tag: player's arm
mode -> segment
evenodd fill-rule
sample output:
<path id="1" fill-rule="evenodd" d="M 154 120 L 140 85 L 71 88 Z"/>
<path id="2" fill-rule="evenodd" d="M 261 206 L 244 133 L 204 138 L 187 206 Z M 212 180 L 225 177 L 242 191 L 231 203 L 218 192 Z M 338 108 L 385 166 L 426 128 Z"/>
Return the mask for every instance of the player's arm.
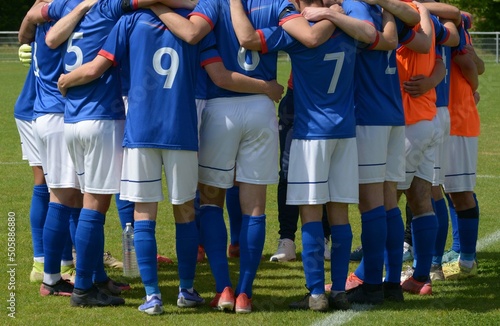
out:
<path id="1" fill-rule="evenodd" d="M 418 12 L 404 2 L 399 0 L 362 0 L 362 1 L 372 5 L 380 5 L 383 9 L 388 11 L 398 18 L 402 21 L 409 26 L 413 26 L 417 25 L 420 21 L 420 16 Z"/>
<path id="2" fill-rule="evenodd" d="M 303 10 L 302 13 L 305 18 L 310 21 L 327 20 L 331 21 L 334 25 L 341 29 L 347 34 L 353 38 L 364 43 L 373 44 L 377 41 L 378 34 L 374 26 L 366 22 L 346 15 L 335 9 L 336 4 L 328 8 L 308 7 Z"/>
<path id="3" fill-rule="evenodd" d="M 47 33 L 45 41 L 48 47 L 52 49 L 56 48 L 67 40 L 77 25 L 83 17 L 92 7 L 98 0 L 84 0 L 79 4 L 68 14 L 60 19 Z"/>
<path id="4" fill-rule="evenodd" d="M 485 66 L 484 62 L 477 54 L 475 50 L 472 45 L 468 44 L 463 48 L 467 51 L 467 54 L 471 55 L 472 58 L 477 67 L 478 75 L 482 75 L 485 71 Z"/>
<path id="5" fill-rule="evenodd" d="M 459 26 L 461 23 L 461 14 L 460 10 L 456 7 L 445 3 L 437 2 L 433 0 L 424 0 L 426 1 L 421 1 L 424 6 L 428 9 L 430 13 L 434 15 L 440 17 L 438 18 L 449 20 L 453 22 L 455 26 Z"/>
<path id="6" fill-rule="evenodd" d="M 417 7 L 419 11 L 420 17 L 420 29 L 416 33 L 414 38 L 410 42 L 405 44 L 404 46 L 415 52 L 420 53 L 429 53 L 432 43 L 432 39 L 434 35 L 432 24 L 433 24 L 428 11 L 423 5 L 417 2 L 413 2 Z"/>
<path id="7" fill-rule="evenodd" d="M 173 34 L 190 44 L 196 44 L 211 31 L 212 28 L 208 22 L 202 17 L 195 15 L 190 16 L 189 19 L 184 18 L 176 13 L 168 7 L 160 4 L 156 4 L 149 7 L 167 27 Z"/>
<path id="8" fill-rule="evenodd" d="M 398 42 L 398 37 L 396 24 L 393 15 L 388 11 L 384 9 L 383 12 L 382 28 L 382 32 L 378 31 L 379 35 L 379 39 L 377 43 L 373 49 L 376 50 L 380 50 L 389 51 L 397 48 Z"/>
<path id="9" fill-rule="evenodd" d="M 24 17 L 20 27 L 18 35 L 18 39 L 21 44 L 28 44 L 34 41 L 35 34 L 36 30 L 36 25 L 44 22 L 48 20 L 42 15 L 42 8 L 50 1 L 36 0 L 33 5 Z"/>
<path id="10" fill-rule="evenodd" d="M 276 80 L 266 81 L 249 77 L 245 75 L 232 71 L 227 70 L 222 62 L 218 61 L 209 64 L 205 66 L 206 71 L 214 83 L 219 87 L 232 91 L 241 93 L 264 94 L 274 101 L 278 103 L 284 93 L 284 88 L 282 85 L 278 84 Z"/>
<path id="11" fill-rule="evenodd" d="M 58 81 L 58 87 L 62 95 L 65 96 L 68 88 L 72 87 L 86 84 L 98 78 L 108 69 L 113 65 L 112 61 L 98 54 L 92 61 L 86 63 L 67 74 L 61 74 Z"/>
<path id="12" fill-rule="evenodd" d="M 434 67 L 433 71 L 430 76 L 420 75 L 413 76 L 407 81 L 403 81 L 403 90 L 408 93 L 409 93 L 411 97 L 418 97 L 426 93 L 437 86 L 443 79 L 446 74 L 446 68 L 444 63 L 441 58 L 437 58 Z"/>
<path id="13" fill-rule="evenodd" d="M 261 37 L 260 36 L 251 23 L 246 14 L 243 6 L 241 0 L 230 0 L 230 9 L 231 19 L 235 33 L 241 47 L 243 47 L 249 50 L 257 51 L 261 51 L 262 49 Z"/>
<path id="14" fill-rule="evenodd" d="M 458 54 L 452 59 L 459 67 L 463 75 L 472 88 L 473 92 L 475 92 L 479 86 L 478 69 L 472 57 L 468 52 L 463 54 Z"/>

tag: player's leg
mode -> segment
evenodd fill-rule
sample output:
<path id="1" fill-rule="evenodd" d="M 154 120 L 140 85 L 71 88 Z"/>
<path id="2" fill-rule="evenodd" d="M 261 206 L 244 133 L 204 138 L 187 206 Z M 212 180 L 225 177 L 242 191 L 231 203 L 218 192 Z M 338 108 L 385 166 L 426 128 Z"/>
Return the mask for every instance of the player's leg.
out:
<path id="1" fill-rule="evenodd" d="M 239 239 L 241 227 L 242 215 L 240 201 L 240 196 L 239 185 L 236 184 L 232 187 L 226 190 L 226 206 L 229 219 L 230 233 L 230 245 L 228 251 L 228 256 L 235 258 L 240 257 L 239 246 L 240 239 Z"/>

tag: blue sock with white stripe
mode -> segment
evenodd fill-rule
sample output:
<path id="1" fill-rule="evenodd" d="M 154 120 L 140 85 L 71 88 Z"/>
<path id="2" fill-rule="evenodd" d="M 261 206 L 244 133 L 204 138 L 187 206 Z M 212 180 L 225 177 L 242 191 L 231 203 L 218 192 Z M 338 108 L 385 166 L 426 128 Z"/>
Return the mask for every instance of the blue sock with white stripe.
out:
<path id="1" fill-rule="evenodd" d="M 159 294 L 157 263 L 156 255 L 157 251 L 157 244 L 155 234 L 156 221 L 142 220 L 135 222 L 134 233 L 134 243 L 140 275 L 147 295 Z"/>
<path id="2" fill-rule="evenodd" d="M 322 222 L 309 222 L 302 225 L 301 232 L 302 230 L 302 244 L 303 248 L 302 253 L 302 259 L 306 282 L 306 286 L 311 294 L 321 294 L 325 292 L 324 287 L 325 270 L 324 267 L 324 234 L 322 224 Z M 333 238 L 333 231 L 332 233 L 332 240 Z"/>
<path id="3" fill-rule="evenodd" d="M 228 260 L 226 255 L 227 243 L 227 231 L 223 216 L 223 211 L 221 207 L 203 205 L 200 208 L 199 222 L 200 220 L 200 237 L 206 253 L 212 273 L 215 279 L 217 293 L 221 293 L 225 287 L 232 287 L 229 274 Z"/>
<path id="4" fill-rule="evenodd" d="M 187 223 L 176 223 L 176 252 L 178 259 L 178 270 L 180 281 L 180 288 L 185 289 L 193 288 L 196 267 L 199 238 L 199 233 L 195 221 Z"/>
<path id="5" fill-rule="evenodd" d="M 332 291 L 345 291 L 345 285 L 347 277 L 353 236 L 350 224 L 346 224 L 344 225 L 335 225 L 331 226 L 331 241 L 332 245 L 331 258 L 331 269 Z"/>
<path id="6" fill-rule="evenodd" d="M 81 211 L 75 236 L 75 245 L 77 253 L 76 278 L 75 283 L 75 288 L 82 290 L 87 290 L 91 288 L 93 284 L 93 275 L 97 265 L 96 263 L 103 260 L 104 242 L 104 228 L 105 216 L 99 212 L 94 210 L 83 208 Z"/>
<path id="7" fill-rule="evenodd" d="M 48 188 L 46 184 L 40 185 L 34 185 L 33 190 L 31 201 L 30 214 L 30 219 L 31 233 L 33 248 L 34 258 L 40 258 L 44 257 L 43 236 L 43 231 L 47 215 L 49 205 L 50 195 Z"/>
<path id="8" fill-rule="evenodd" d="M 261 259 L 265 241 L 266 215 L 254 216 L 244 215 L 242 217 L 242 221 L 240 237 L 240 274 L 236 294 L 245 293 L 250 299 L 252 296 L 252 287 Z"/>
<path id="9" fill-rule="evenodd" d="M 428 279 L 431 265 L 435 241 L 436 241 L 436 235 L 438 227 L 436 215 L 433 212 L 425 215 L 414 216 L 412 221 L 413 247 L 417 263 L 414 270 L 413 277 L 419 281 L 424 281 Z"/>
<path id="10" fill-rule="evenodd" d="M 448 231 L 449 223 L 447 206 L 444 198 L 434 202 L 434 208 L 437 218 L 438 223 L 438 227 L 434 249 L 433 255 L 432 264 L 440 265 L 442 261 L 442 257 L 444 253 Z"/>
<path id="11" fill-rule="evenodd" d="M 362 228 L 361 238 L 363 249 L 363 257 L 361 262 L 354 274 L 368 284 L 382 284 L 384 257 L 384 252 L 387 235 L 387 231 L 386 212 L 384 206 L 380 206 L 361 214 Z"/>
<path id="12" fill-rule="evenodd" d="M 226 190 L 226 206 L 229 218 L 230 232 L 230 244 L 234 245 L 238 244 L 240 240 L 239 240 L 242 223 L 242 215 L 239 194 L 239 186 L 234 186 Z"/>
<path id="13" fill-rule="evenodd" d="M 398 206 L 394 208 L 386 211 L 387 220 L 387 234 L 385 256 L 385 263 L 386 271 L 385 282 L 400 283 L 401 272 L 403 260 L 402 261 L 404 236 L 404 225 L 401 211 Z"/>

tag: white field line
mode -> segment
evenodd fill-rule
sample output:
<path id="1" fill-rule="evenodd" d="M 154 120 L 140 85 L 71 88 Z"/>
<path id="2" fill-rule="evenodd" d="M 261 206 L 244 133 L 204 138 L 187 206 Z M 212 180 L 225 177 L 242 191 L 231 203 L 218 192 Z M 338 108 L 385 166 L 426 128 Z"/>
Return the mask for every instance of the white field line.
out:
<path id="1" fill-rule="evenodd" d="M 312 324 L 312 326 L 342 325 L 352 320 L 361 314 L 375 307 L 371 305 L 366 305 L 354 304 L 352 310 L 348 311 L 341 311 L 330 314 L 326 317 Z M 477 251 L 480 251 L 486 248 L 495 243 L 500 242 L 500 230 L 499 230 L 485 237 L 478 240 L 476 248 Z"/>

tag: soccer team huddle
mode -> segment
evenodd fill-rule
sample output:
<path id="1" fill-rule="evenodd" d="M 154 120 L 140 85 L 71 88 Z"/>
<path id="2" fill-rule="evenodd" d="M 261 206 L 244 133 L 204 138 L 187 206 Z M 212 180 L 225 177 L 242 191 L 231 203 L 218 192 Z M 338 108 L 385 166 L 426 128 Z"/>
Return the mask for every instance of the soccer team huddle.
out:
<path id="1" fill-rule="evenodd" d="M 159 201 L 163 201 L 162 174 L 166 176 L 169 200 L 173 206 L 179 281 L 178 307 L 196 307 L 206 302 L 194 288 L 198 249 L 205 251 L 215 283 L 215 297 L 210 299 L 211 308 L 249 314 L 252 310 L 252 287 L 264 249 L 266 218 L 266 185 L 278 183 L 279 245 L 271 260 L 280 262 L 295 259 L 295 234 L 300 215 L 303 266 L 308 295 L 289 305 L 291 309 L 348 310 L 352 303 L 382 304 L 384 300 L 404 301 L 403 292 L 419 295 L 432 295 L 432 281 L 477 276 L 476 247 L 480 208 L 474 195 L 479 135 L 478 76 L 484 72 L 484 64 L 473 49 L 468 31 L 473 17 L 451 5 L 432 1 L 370 0 L 174 0 L 37 0 L 24 18 L 19 35 L 31 66 L 14 113 L 22 142 L 23 157 L 32 165 L 35 180 L 30 214 L 34 256 L 32 279 L 41 283 L 40 295 L 69 295 L 71 306 L 114 306 L 126 303 L 119 294 L 130 286 L 110 279 L 104 268 L 104 221 L 112 196 L 116 194 L 121 224 L 133 223 L 137 261 L 146 296 L 138 311 L 151 315 L 164 313 L 157 271 L 156 219 Z M 354 273 L 348 274 L 353 234 L 348 220 L 348 204 L 358 204 L 361 215 L 362 260 Z M 227 194 L 227 212 L 241 216 L 239 222 L 231 225 L 231 252 L 241 258 L 238 285 L 231 284 L 227 254 L 228 235 L 222 212 Z M 276 80 L 278 51 L 286 51 L 292 64 L 286 95 Z M 449 200 L 452 224 L 457 236 L 450 251 L 455 258 L 443 260 L 449 221 L 445 193 Z M 413 267 L 401 280 L 404 242 L 412 243 Z M 411 231 L 408 241 L 398 201 L 403 193 L 408 203 L 407 224 Z M 77 254 L 75 279 L 66 279 L 66 272 L 75 267 L 68 253 L 74 245 Z M 325 256 L 331 261 L 331 284 L 325 284 Z M 278 118 L 274 102 L 279 102 Z"/>

